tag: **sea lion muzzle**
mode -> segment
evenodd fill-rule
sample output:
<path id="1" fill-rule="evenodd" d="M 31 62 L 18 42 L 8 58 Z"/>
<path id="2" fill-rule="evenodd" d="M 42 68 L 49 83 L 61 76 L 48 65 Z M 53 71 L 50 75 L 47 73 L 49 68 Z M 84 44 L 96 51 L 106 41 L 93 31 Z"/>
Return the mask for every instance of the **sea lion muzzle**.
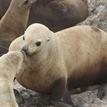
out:
<path id="1" fill-rule="evenodd" d="M 21 51 L 25 53 L 27 56 L 28 54 L 28 48 L 25 46 L 24 46 Z"/>

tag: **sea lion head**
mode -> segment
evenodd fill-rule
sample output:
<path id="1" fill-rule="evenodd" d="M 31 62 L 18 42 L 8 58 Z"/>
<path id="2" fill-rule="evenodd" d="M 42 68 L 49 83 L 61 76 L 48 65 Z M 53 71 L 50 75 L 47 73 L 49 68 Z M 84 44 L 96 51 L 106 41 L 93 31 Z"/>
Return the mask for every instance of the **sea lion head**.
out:
<path id="1" fill-rule="evenodd" d="M 22 69 L 23 59 L 24 61 L 24 56 L 22 52 L 16 51 L 11 52 L 13 51 L 9 52 L 5 54 L 0 57 L 0 74 L 5 78 L 9 78 L 13 80 L 16 74 L 19 73 L 20 69 Z"/>
<path id="2" fill-rule="evenodd" d="M 22 48 L 22 52 L 23 51 L 27 54 L 25 55 L 29 55 L 27 56 L 35 54 L 37 53 L 42 49 L 47 46 L 47 45 L 51 39 L 51 38 L 53 34 L 53 32 L 49 30 L 46 26 L 41 24 L 36 23 L 31 25 L 26 29 L 26 30 L 23 36 L 23 40 L 24 44 Z"/>

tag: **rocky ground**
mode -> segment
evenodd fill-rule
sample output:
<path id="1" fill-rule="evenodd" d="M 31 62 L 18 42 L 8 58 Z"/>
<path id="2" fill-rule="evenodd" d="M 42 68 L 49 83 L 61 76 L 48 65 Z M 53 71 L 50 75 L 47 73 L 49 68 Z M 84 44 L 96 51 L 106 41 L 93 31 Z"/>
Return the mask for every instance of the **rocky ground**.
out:
<path id="1" fill-rule="evenodd" d="M 83 24 L 96 26 L 107 32 L 107 0 L 86 0 L 88 1 L 89 9 L 89 16 L 86 20 L 79 24 Z M 105 95 L 102 99 L 102 100 L 98 98 L 97 97 L 98 89 L 102 87 L 98 85 L 89 87 L 87 90 L 79 94 L 73 94 L 71 97 L 75 105 L 77 105 L 79 107 L 107 107 L 107 94 L 106 96 L 107 90 L 107 86 L 105 83 L 105 87 L 104 87 L 106 91 L 104 91 L 106 92 L 102 94 Z M 18 91 L 15 91 L 15 94 L 18 102 L 20 106 L 21 107 L 46 107 L 44 106 L 36 106 L 39 104 L 45 103 L 46 98 L 44 99 L 42 99 L 42 98 L 39 94 L 35 92 L 24 88 L 16 82 L 15 83 L 15 89 Z M 61 105 L 60 107 L 62 107 Z M 70 105 L 69 107 L 71 107 Z"/>

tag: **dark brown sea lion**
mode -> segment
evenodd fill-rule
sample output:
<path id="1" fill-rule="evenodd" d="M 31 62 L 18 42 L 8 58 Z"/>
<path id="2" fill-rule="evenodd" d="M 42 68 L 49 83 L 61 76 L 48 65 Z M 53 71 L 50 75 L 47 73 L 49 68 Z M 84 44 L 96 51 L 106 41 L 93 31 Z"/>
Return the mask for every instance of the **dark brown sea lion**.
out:
<path id="1" fill-rule="evenodd" d="M 37 0 L 37 2 L 34 2 L 36 3 L 32 5 L 30 16 L 29 23 L 30 24 L 37 22 L 37 23 L 41 23 L 49 27 L 51 30 L 56 32 L 57 31 L 61 30 L 65 28 L 70 27 L 84 20 L 88 15 L 88 7 L 86 1 L 87 0 Z M 3 9 L 5 12 L 7 7 L 9 7 L 5 4 L 10 4 L 8 3 L 12 0 L 1 0 L 0 7 L 3 10 L 1 11 L 0 12 L 0 16 L 4 14 Z"/>

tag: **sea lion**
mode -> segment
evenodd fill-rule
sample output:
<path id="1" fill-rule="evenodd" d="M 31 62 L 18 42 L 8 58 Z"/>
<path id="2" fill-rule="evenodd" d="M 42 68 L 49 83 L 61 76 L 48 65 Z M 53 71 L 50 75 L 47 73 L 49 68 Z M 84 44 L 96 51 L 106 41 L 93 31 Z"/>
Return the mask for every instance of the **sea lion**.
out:
<path id="1" fill-rule="evenodd" d="M 61 30 L 65 28 L 70 27 L 84 20 L 88 15 L 88 8 L 86 0 L 36 0 L 38 1 L 34 3 L 31 8 L 30 17 L 28 22 L 28 26 L 29 25 L 36 22 L 37 23 L 41 23 L 47 26 L 53 31 L 55 32 Z M 0 14 L 3 14 L 4 13 L 3 10 L 5 11 L 6 6 L 3 6 L 7 3 L 10 4 L 8 3 L 12 0 L 2 0 L 0 1 L 1 3 L 0 5 L 2 9 L 2 13 L 1 11 Z"/>
<path id="2" fill-rule="evenodd" d="M 4 15 L 10 4 L 10 1 L 12 0 L 0 0 L 0 20 L 3 15 Z"/>
<path id="3" fill-rule="evenodd" d="M 28 88 L 36 91 L 42 93 L 49 93 L 53 99 L 56 98 L 61 98 L 65 95 L 64 93 L 68 90 L 75 88 L 87 86 L 97 83 L 106 82 L 107 80 L 106 76 L 107 74 L 107 66 L 106 68 L 107 60 L 107 33 L 95 27 L 91 26 L 82 25 L 73 27 L 54 33 L 45 26 L 41 24 L 35 24 L 30 25 L 23 35 L 12 42 L 9 48 L 9 51 L 12 51 L 21 50 L 25 52 L 27 58 L 24 62 L 24 71 L 20 71 L 20 73 L 16 76 L 18 81 L 24 86 Z"/>
<path id="4" fill-rule="evenodd" d="M 26 27 L 29 15 L 30 7 L 32 4 L 32 3 L 36 1 L 37 0 L 12 0 L 8 9 L 5 14 L 0 21 L 0 54 L 6 53 L 9 45 L 11 42 L 13 40 L 20 35 L 22 35 Z M 0 4 L 1 2 L 1 0 L 0 0 Z"/>
<path id="5" fill-rule="evenodd" d="M 24 56 L 23 55 L 21 52 L 8 52 L 8 53 L 3 55 L 3 56 L 0 57 L 0 107 L 18 107 L 18 104 L 16 102 L 13 90 L 13 81 L 15 77 L 16 74 L 20 68 L 23 61 Z"/>

